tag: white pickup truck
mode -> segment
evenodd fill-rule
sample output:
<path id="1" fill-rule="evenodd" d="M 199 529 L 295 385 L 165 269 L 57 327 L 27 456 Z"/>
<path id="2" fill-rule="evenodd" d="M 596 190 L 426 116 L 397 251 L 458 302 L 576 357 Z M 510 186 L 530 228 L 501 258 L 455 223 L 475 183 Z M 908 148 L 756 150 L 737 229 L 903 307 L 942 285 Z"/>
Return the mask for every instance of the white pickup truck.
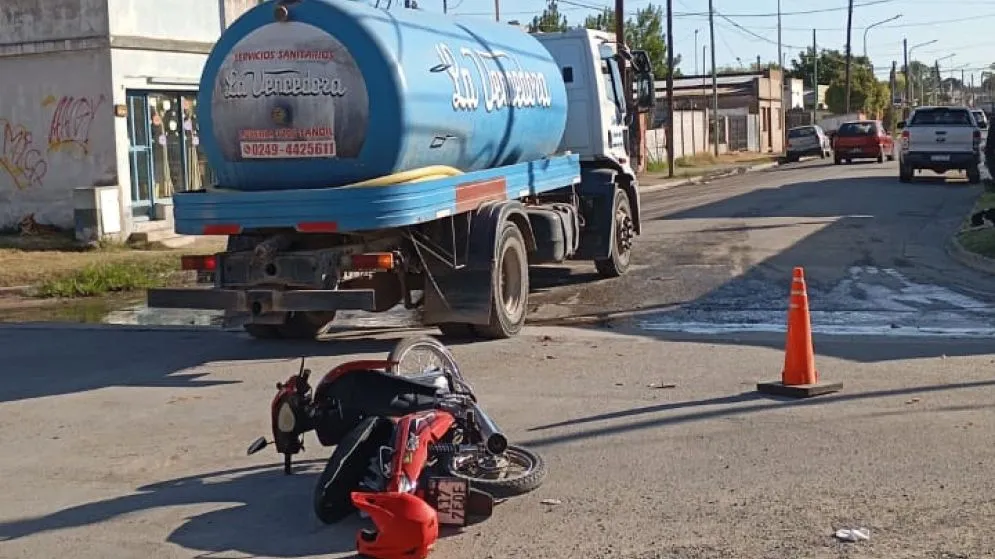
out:
<path id="1" fill-rule="evenodd" d="M 910 182 L 916 171 L 928 169 L 940 174 L 953 170 L 965 170 L 969 183 L 976 184 L 981 181 L 980 163 L 982 134 L 969 108 L 963 107 L 928 106 L 914 109 L 907 121 L 899 123 L 898 127 L 901 131 L 899 177 L 901 182 Z"/>

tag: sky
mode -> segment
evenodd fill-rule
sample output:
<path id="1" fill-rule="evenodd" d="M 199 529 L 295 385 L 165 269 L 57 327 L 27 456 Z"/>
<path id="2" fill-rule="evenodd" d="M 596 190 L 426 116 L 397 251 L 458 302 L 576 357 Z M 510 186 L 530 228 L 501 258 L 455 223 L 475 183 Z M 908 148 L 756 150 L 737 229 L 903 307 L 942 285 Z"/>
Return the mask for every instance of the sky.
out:
<path id="1" fill-rule="evenodd" d="M 902 41 L 907 38 L 909 47 L 929 41 L 937 42 L 913 49 L 910 58 L 933 64 L 939 58 L 944 77 L 960 77 L 961 69 L 969 83 L 971 74 L 980 82 L 980 73 L 995 61 L 995 0 L 855 0 L 851 41 L 853 55 L 863 54 L 863 39 L 867 26 L 900 15 L 898 19 L 874 27 L 867 32 L 867 51 L 879 79 L 887 79 L 892 61 L 903 64 Z M 716 63 L 718 67 L 740 67 L 740 62 L 747 67 L 760 56 L 765 63 L 778 60 L 777 19 L 778 0 L 713 0 L 715 16 Z M 846 41 L 847 0 L 780 0 L 783 50 L 787 67 L 800 50 L 811 48 L 813 26 L 819 47 L 844 50 Z M 702 73 L 702 46 L 709 45 L 708 0 L 674 0 L 674 51 L 682 57 L 680 68 L 684 74 Z M 525 24 L 542 11 L 546 0 L 499 0 L 502 21 L 517 20 Z M 586 15 L 598 12 L 600 7 L 614 7 L 614 0 L 559 0 L 559 7 L 571 25 L 582 23 Z M 447 0 L 450 14 L 494 19 L 494 0 Z M 667 0 L 624 0 L 627 16 L 652 3 L 665 8 Z M 441 12 L 443 0 L 418 0 L 421 9 Z M 698 71 L 694 72 L 696 50 Z"/>

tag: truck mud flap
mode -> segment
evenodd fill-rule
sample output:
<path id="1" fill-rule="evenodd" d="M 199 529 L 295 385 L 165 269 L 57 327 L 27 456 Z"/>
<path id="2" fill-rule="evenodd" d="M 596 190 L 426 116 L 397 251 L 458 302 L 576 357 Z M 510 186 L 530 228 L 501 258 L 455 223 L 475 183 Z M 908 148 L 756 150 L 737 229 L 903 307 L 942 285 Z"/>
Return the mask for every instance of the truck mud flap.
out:
<path id="1" fill-rule="evenodd" d="M 491 271 L 489 267 L 485 269 L 474 269 L 467 267 L 455 271 L 446 265 L 429 264 L 432 276 L 426 279 L 425 290 L 425 300 L 423 310 L 423 324 L 430 325 L 445 323 L 488 324 L 490 320 L 491 286 Z"/>
<path id="2" fill-rule="evenodd" d="M 586 224 L 581 236 L 577 251 L 572 258 L 576 260 L 587 259 L 602 259 L 610 257 L 614 236 L 614 200 L 616 189 L 621 188 L 628 195 L 638 234 L 639 230 L 639 201 L 638 189 L 631 187 L 627 188 L 617 180 L 615 171 L 607 169 L 587 169 L 582 174 L 582 181 L 577 189 L 583 200 L 581 210 Z"/>
<path id="3" fill-rule="evenodd" d="M 149 289 L 146 302 L 150 308 L 174 308 L 219 310 L 257 315 L 278 312 L 324 312 L 342 310 L 357 310 L 373 312 L 375 308 L 375 291 L 366 289 L 350 290 L 237 290 L 195 289 Z"/>
<path id="4" fill-rule="evenodd" d="M 427 251 L 418 250 L 429 272 L 425 280 L 422 322 L 427 325 L 435 325 L 445 323 L 462 323 L 486 326 L 490 320 L 492 289 L 492 278 L 497 238 L 497 233 L 506 222 L 513 221 L 519 226 L 530 250 L 535 250 L 535 239 L 524 207 L 519 201 L 506 201 L 485 204 L 474 214 L 468 240 L 465 262 L 455 268 Z"/>

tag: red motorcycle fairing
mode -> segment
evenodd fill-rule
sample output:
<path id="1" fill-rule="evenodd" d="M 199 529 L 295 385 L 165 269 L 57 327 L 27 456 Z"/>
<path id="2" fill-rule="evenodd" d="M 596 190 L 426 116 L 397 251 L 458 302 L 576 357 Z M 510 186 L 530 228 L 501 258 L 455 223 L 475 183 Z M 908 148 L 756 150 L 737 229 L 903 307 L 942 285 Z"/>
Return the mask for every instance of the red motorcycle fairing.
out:
<path id="1" fill-rule="evenodd" d="M 306 394 L 311 389 L 305 378 L 295 374 L 288 378 L 287 382 L 277 385 L 278 391 L 271 403 L 271 425 L 274 444 L 278 453 L 288 455 L 299 453 L 303 447 L 300 435 L 309 429 L 306 412 L 307 400 Z M 285 401 L 289 406 L 294 418 L 294 428 L 290 433 L 279 430 L 280 421 L 279 417 L 280 411 Z"/>
<path id="2" fill-rule="evenodd" d="M 390 477 L 387 481 L 385 492 L 409 492 L 411 484 L 418 481 L 428 459 L 430 445 L 438 443 L 449 431 L 455 422 L 454 416 L 447 412 L 438 410 L 407 414 L 396 422 Z"/>

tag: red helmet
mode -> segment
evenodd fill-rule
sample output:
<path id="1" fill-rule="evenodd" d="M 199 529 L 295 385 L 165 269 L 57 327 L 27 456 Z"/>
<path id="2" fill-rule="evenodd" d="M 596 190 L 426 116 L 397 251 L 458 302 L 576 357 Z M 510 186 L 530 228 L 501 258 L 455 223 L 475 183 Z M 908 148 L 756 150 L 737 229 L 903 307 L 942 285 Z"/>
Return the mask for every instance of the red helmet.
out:
<path id="1" fill-rule="evenodd" d="M 431 547 L 438 538 L 439 529 L 437 512 L 423 500 L 409 493 L 400 492 L 378 493 L 353 492 L 350 497 L 356 507 L 370 516 L 375 526 L 375 530 L 361 530 L 357 535 L 357 551 L 359 555 L 375 559 L 423 559 L 428 556 Z"/>

